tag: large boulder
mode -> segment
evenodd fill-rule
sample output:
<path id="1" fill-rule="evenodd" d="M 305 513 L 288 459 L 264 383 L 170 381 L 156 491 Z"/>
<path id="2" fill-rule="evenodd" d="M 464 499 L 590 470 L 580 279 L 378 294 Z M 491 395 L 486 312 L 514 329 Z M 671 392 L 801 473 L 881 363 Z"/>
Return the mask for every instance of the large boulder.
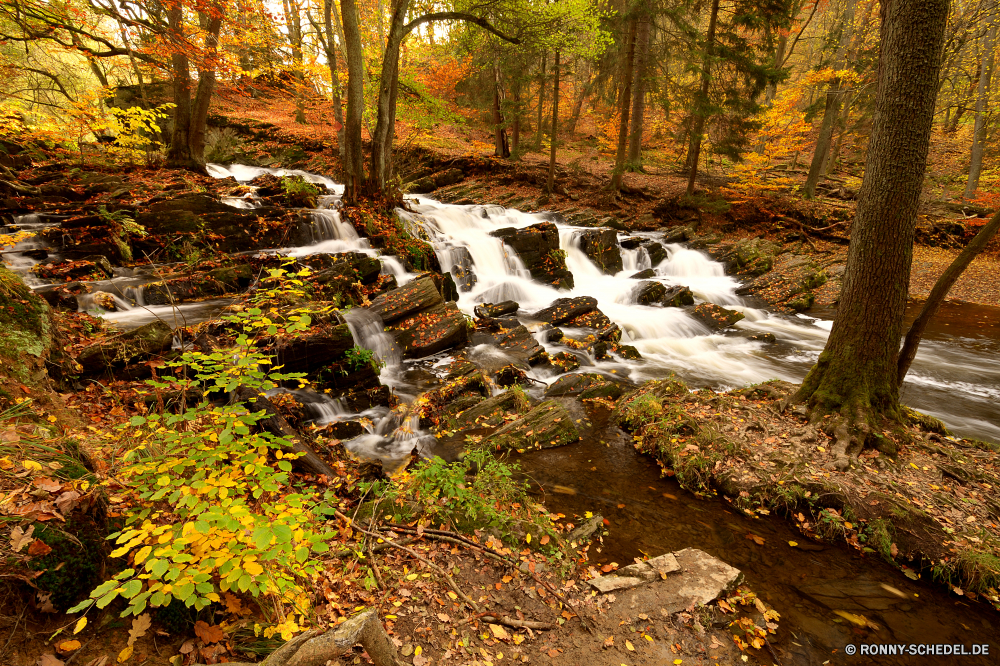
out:
<path id="1" fill-rule="evenodd" d="M 85 373 L 92 373 L 113 367 L 120 367 L 144 358 L 167 351 L 171 347 L 173 336 L 173 329 L 160 319 L 132 330 L 115 335 L 84 348 L 77 356 L 77 361 Z"/>
<path id="2" fill-rule="evenodd" d="M 694 304 L 694 298 L 693 294 L 689 288 L 680 285 L 676 285 L 667 288 L 664 294 L 658 302 L 667 307 L 680 307 Z"/>
<path id="3" fill-rule="evenodd" d="M 582 399 L 599 397 L 604 398 L 616 399 L 622 395 L 625 385 L 621 382 L 613 381 L 602 375 L 595 373 L 581 373 L 562 376 L 550 385 L 545 392 L 545 397 L 567 397 L 578 396 Z"/>
<path id="4" fill-rule="evenodd" d="M 384 324 L 388 325 L 422 311 L 440 306 L 445 302 L 432 277 L 428 275 L 414 280 L 403 286 L 380 295 L 374 299 L 368 309 L 380 317 Z"/>
<path id="5" fill-rule="evenodd" d="M 516 360 L 532 365 L 541 361 L 544 357 L 544 349 L 530 331 L 522 325 L 519 324 L 511 328 L 501 330 L 493 336 L 493 343 L 507 354 Z"/>
<path id="6" fill-rule="evenodd" d="M 617 233 L 613 228 L 587 230 L 579 235 L 579 247 L 605 274 L 613 275 L 622 270 L 623 264 L 619 246 L 617 240 Z"/>
<path id="7" fill-rule="evenodd" d="M 596 298 L 585 296 L 580 297 L 556 299 L 550 306 L 535 313 L 532 318 L 549 324 L 558 325 L 594 311 L 598 308 Z"/>
<path id="8" fill-rule="evenodd" d="M 431 309 L 423 311 L 401 320 L 397 319 L 393 326 L 387 326 L 386 330 L 391 333 L 405 358 L 420 358 L 465 343 L 469 336 L 469 323 L 465 316 L 454 303 L 442 303 Z"/>
<path id="9" fill-rule="evenodd" d="M 715 304 L 709 303 L 704 303 L 692 308 L 691 313 L 694 318 L 712 330 L 719 330 L 728 328 L 745 317 L 742 313 L 724 308 Z"/>
<path id="10" fill-rule="evenodd" d="M 426 193 L 431 192 L 439 188 L 448 186 L 459 182 L 465 178 L 465 174 L 461 169 L 455 168 L 451 168 L 421 178 L 408 184 L 405 189 L 411 193 Z"/>
<path id="11" fill-rule="evenodd" d="M 461 412 L 455 421 L 461 431 L 474 428 L 493 427 L 500 426 L 508 419 L 504 418 L 511 413 L 520 414 L 527 411 L 528 405 L 524 395 L 521 391 L 509 390 L 485 400 Z"/>
<path id="12" fill-rule="evenodd" d="M 498 303 L 486 303 L 475 306 L 474 311 L 476 317 L 483 318 L 495 318 L 507 315 L 515 314 L 519 308 L 519 304 L 511 300 Z"/>
<path id="13" fill-rule="evenodd" d="M 304 335 L 279 339 L 274 348 L 277 364 L 282 366 L 284 372 L 300 372 L 313 373 L 343 359 L 346 351 L 354 347 L 355 343 L 351 332 L 347 324 L 335 324 L 331 325 L 320 323 Z"/>
<path id="14" fill-rule="evenodd" d="M 503 228 L 491 232 L 492 236 L 499 238 L 517 254 L 531 274 L 533 279 L 562 288 L 572 288 L 574 284 L 572 274 L 566 266 L 564 252 L 560 249 L 558 228 L 552 222 L 544 222 L 520 229 L 511 227 Z"/>
<path id="15" fill-rule="evenodd" d="M 633 287 L 629 295 L 629 300 L 642 305 L 652 305 L 660 302 L 666 293 L 666 288 L 662 283 L 653 281 L 643 281 Z"/>
<path id="16" fill-rule="evenodd" d="M 580 439 L 580 435 L 568 411 L 556 400 L 548 400 L 539 404 L 521 418 L 506 425 L 498 430 L 485 441 L 489 446 L 519 450 L 552 448 L 572 443 Z"/>

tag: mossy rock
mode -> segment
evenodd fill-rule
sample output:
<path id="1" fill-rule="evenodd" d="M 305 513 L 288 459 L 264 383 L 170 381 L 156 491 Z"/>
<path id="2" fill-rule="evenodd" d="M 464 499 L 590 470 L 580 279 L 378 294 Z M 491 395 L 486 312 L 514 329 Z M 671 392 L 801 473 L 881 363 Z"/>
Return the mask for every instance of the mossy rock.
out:
<path id="1" fill-rule="evenodd" d="M 52 326 L 49 308 L 46 302 L 36 294 L 15 274 L 0 265 L 0 360 L 8 373 L 23 383 L 29 383 L 35 376 L 44 371 L 44 361 L 47 357 L 52 343 Z"/>
<path id="2" fill-rule="evenodd" d="M 737 311 L 727 309 L 712 303 L 704 303 L 694 307 L 691 313 L 693 317 L 712 330 L 719 330 L 733 326 L 737 322 L 744 319 L 745 315 Z"/>
<path id="3" fill-rule="evenodd" d="M 524 413 L 529 407 L 527 400 L 523 393 L 518 390 L 508 390 L 481 402 L 467 409 L 458 416 L 457 423 L 461 429 L 489 426 L 495 427 L 503 424 L 505 415 L 512 412 L 518 414 Z"/>
<path id="4" fill-rule="evenodd" d="M 814 293 L 808 291 L 798 295 L 798 297 L 787 302 L 786 305 L 795 312 L 802 312 L 812 307 L 815 301 L 815 297 Z"/>
<path id="5" fill-rule="evenodd" d="M 488 438 L 485 443 L 494 447 L 520 450 L 552 448 L 569 444 L 579 440 L 580 435 L 568 411 L 558 401 L 549 400 L 539 404 L 521 418 L 504 426 Z"/>

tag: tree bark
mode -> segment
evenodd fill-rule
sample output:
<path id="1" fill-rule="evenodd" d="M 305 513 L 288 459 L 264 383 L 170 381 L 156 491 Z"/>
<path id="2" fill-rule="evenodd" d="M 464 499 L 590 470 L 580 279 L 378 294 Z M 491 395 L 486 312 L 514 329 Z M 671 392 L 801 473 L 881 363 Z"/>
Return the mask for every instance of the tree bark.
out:
<path id="1" fill-rule="evenodd" d="M 207 118 L 211 100 L 216 81 L 216 59 L 220 31 L 223 19 L 222 5 L 212 4 L 213 15 L 208 17 L 205 50 L 202 63 L 199 69 L 199 79 L 191 115 L 191 122 L 188 140 L 192 159 L 200 165 L 204 163 L 204 153 Z"/>
<path id="2" fill-rule="evenodd" d="M 860 190 L 838 310 L 838 314 L 824 350 L 795 397 L 808 404 L 814 422 L 823 421 L 836 437 L 834 467 L 844 470 L 862 448 L 876 416 L 899 420 L 898 357 L 908 288 L 917 211 L 926 165 L 949 0 L 890 0 L 881 4 L 880 51 L 875 109 L 863 183 Z M 824 421 L 823 416 L 836 413 L 840 416 Z"/>
<path id="3" fill-rule="evenodd" d="M 495 146 L 495 156 L 507 159 L 510 155 L 510 148 L 508 141 L 502 110 L 502 86 L 500 70 L 498 64 L 494 69 L 493 119 Z"/>
<path id="4" fill-rule="evenodd" d="M 1000 211 L 998 211 L 960 253 L 953 262 L 937 280 L 920 313 L 906 334 L 897 365 L 897 385 L 901 386 L 912 362 L 915 357 L 920 340 L 927 326 L 947 296 L 951 288 L 969 265 L 983 250 L 1000 229 Z"/>
<path id="5" fill-rule="evenodd" d="M 541 148 L 543 128 L 543 112 L 545 93 L 545 79 L 547 60 L 547 54 L 543 54 L 541 62 L 539 85 L 539 93 L 537 119 L 536 134 L 534 143 L 536 151 Z"/>
<path id="6" fill-rule="evenodd" d="M 649 17 L 644 15 L 639 20 L 636 39 L 635 72 L 633 88 L 633 96 L 630 123 L 630 133 L 627 163 L 629 170 L 642 170 L 639 165 L 644 121 L 644 108 L 651 27 Z"/>
<path id="7" fill-rule="evenodd" d="M 340 157 L 344 158 L 344 120 L 341 95 L 341 90 L 334 38 L 336 34 L 333 25 L 333 18 L 334 0 L 324 0 L 324 24 L 326 36 L 324 41 L 324 45 L 331 77 L 333 110 L 335 120 L 340 127 L 337 131 L 338 143 L 338 150 Z"/>
<path id="8" fill-rule="evenodd" d="M 823 174 L 826 161 L 831 145 L 836 122 L 839 116 L 844 92 L 841 88 L 840 79 L 834 79 L 826 93 L 826 103 L 820 129 L 806 181 L 803 190 L 803 195 L 807 198 L 812 198 L 820 178 Z"/>
<path id="9" fill-rule="evenodd" d="M 296 83 L 294 92 L 296 105 L 295 122 L 304 125 L 306 121 L 304 105 L 305 84 L 303 66 L 303 46 L 301 17 L 297 0 L 283 0 L 284 8 L 287 20 L 288 36 L 292 52 L 293 71 Z"/>
<path id="10" fill-rule="evenodd" d="M 185 168 L 191 167 L 192 161 L 188 137 L 191 123 L 191 84 L 189 66 L 183 29 L 183 5 L 179 2 L 170 6 L 167 12 L 169 39 L 171 43 L 171 72 L 173 79 L 173 100 L 174 104 L 172 137 L 167 153 L 167 163 L 171 166 Z"/>
<path id="11" fill-rule="evenodd" d="M 963 195 L 964 199 L 973 199 L 978 188 L 982 165 L 984 146 L 986 138 L 986 124 L 987 108 L 992 76 L 994 65 L 994 50 L 996 42 L 996 23 L 992 24 L 985 38 L 983 60 L 977 88 L 977 95 L 973 139 L 970 166 L 967 182 Z"/>
<path id="12" fill-rule="evenodd" d="M 362 117 L 364 106 L 363 79 L 363 57 L 356 4 L 354 0 L 340 0 L 344 35 L 344 47 L 348 70 L 348 83 L 347 106 L 344 137 L 344 169 L 345 191 L 343 197 L 345 203 L 351 204 L 357 201 L 365 182 L 361 137 Z"/>
<path id="13" fill-rule="evenodd" d="M 622 86 L 619 102 L 620 122 L 615 164 L 610 185 L 610 190 L 617 195 L 621 187 L 622 178 L 625 167 L 630 110 L 632 101 L 631 96 L 637 27 L 637 22 L 634 17 L 629 23 L 625 67 L 622 79 Z"/>
<path id="14" fill-rule="evenodd" d="M 588 67 L 585 83 L 574 102 L 569 121 L 566 127 L 566 132 L 571 134 L 576 132 L 576 127 L 579 121 L 583 106 L 587 98 L 591 94 L 594 84 L 594 78 L 592 73 Z"/>
<path id="15" fill-rule="evenodd" d="M 405 34 L 404 30 L 406 14 L 409 8 L 410 0 L 394 0 L 388 38 L 383 59 L 378 101 L 376 127 L 372 137 L 370 177 L 372 189 L 380 193 L 386 192 L 391 178 L 392 164 L 392 145 L 394 137 L 396 102 L 398 87 L 399 59 L 401 44 Z"/>
<path id="16" fill-rule="evenodd" d="M 689 197 L 694 191 L 703 137 L 703 133 L 710 102 L 708 95 L 711 78 L 711 69 L 717 19 L 719 10 L 719 0 L 713 0 L 706 38 L 706 43 L 701 76 L 701 85 L 695 111 L 694 120 L 691 133 L 688 160 L 690 166 L 686 192 Z"/>
<path id="17" fill-rule="evenodd" d="M 788 34 L 783 32 L 779 37 L 777 44 L 773 61 L 773 65 L 776 69 L 781 67 L 784 61 L 788 40 Z M 765 90 L 765 94 L 763 106 L 768 108 L 776 97 L 777 82 L 769 82 Z"/>
<path id="18" fill-rule="evenodd" d="M 516 157 L 519 153 L 521 133 L 521 81 L 519 76 L 517 76 L 513 85 L 514 113 L 512 123 L 511 154 Z"/>
<path id="19" fill-rule="evenodd" d="M 554 80 L 552 112 L 552 116 L 550 134 L 550 156 L 547 186 L 547 191 L 550 195 L 553 193 L 555 185 L 555 175 L 557 152 L 558 110 L 559 103 L 560 55 L 558 49 L 554 56 L 553 76 Z"/>

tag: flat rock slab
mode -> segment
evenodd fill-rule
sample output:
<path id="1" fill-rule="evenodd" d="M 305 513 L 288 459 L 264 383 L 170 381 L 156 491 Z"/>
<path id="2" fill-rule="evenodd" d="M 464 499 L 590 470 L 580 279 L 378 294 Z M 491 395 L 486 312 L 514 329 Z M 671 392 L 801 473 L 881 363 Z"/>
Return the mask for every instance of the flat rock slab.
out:
<path id="1" fill-rule="evenodd" d="M 619 569 L 615 574 L 593 579 L 587 582 L 601 593 L 629 590 L 630 606 L 636 606 L 651 612 L 663 609 L 668 613 L 675 613 L 694 605 L 707 604 L 735 586 L 742 578 L 741 572 L 718 559 L 700 550 L 689 548 Z"/>

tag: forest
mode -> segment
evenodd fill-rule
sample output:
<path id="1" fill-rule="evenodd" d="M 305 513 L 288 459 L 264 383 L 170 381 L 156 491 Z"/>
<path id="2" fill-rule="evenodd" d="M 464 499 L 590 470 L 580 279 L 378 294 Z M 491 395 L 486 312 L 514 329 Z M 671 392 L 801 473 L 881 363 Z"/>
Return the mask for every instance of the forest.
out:
<path id="1" fill-rule="evenodd" d="M 978 0 L 0 0 L 0 490 L 0 663 L 15 666 L 250 666 L 576 664 L 775 664 L 930 663 L 945 654 L 992 665 L 1000 646 L 1000 221 L 998 4 Z"/>

